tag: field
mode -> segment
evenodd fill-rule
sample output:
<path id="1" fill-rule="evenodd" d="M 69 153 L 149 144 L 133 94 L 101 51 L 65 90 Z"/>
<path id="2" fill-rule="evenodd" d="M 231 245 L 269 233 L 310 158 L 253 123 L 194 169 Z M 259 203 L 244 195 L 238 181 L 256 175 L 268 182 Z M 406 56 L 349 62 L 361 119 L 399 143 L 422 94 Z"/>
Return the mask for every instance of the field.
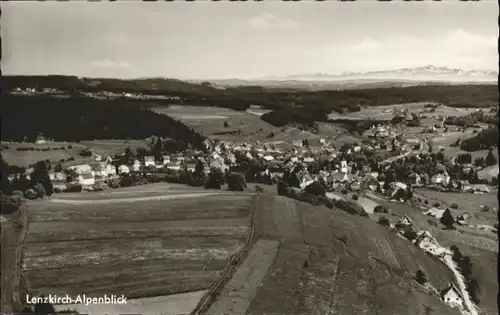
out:
<path id="1" fill-rule="evenodd" d="M 418 103 L 398 104 L 383 106 L 371 106 L 366 108 L 362 108 L 361 111 L 348 113 L 343 115 L 334 112 L 328 115 L 330 119 L 363 119 L 386 120 L 390 121 L 393 117 L 393 110 L 407 109 L 409 113 L 418 113 L 419 110 L 424 110 L 426 104 L 431 104 L 428 102 L 423 103 Z M 474 108 L 460 108 L 458 109 L 442 105 L 437 107 L 434 113 L 427 113 L 428 116 L 434 115 L 451 116 L 464 116 L 474 111 Z"/>
<path id="2" fill-rule="evenodd" d="M 138 148 L 149 148 L 149 143 L 145 140 L 95 140 L 91 141 L 81 141 L 79 144 L 84 146 L 97 154 L 104 156 L 104 157 L 112 155 L 124 153 L 125 148 L 129 147 L 134 151 Z"/>
<path id="3" fill-rule="evenodd" d="M 237 111 L 225 108 L 198 106 L 186 106 L 173 105 L 169 106 L 160 106 L 153 108 L 154 112 L 167 114 L 173 118 L 181 121 L 207 137 L 217 138 L 221 140 L 234 141 L 249 137 L 254 140 L 264 140 L 268 136 L 270 132 L 278 133 L 279 129 L 261 120 L 260 116 L 246 111 Z M 234 135 L 228 132 L 241 130 L 242 135 Z M 224 129 L 223 125 L 227 121 L 228 127 Z"/>
<path id="4" fill-rule="evenodd" d="M 231 256 L 240 249 L 247 235 L 252 195 L 220 192 L 217 196 L 208 194 L 204 191 L 183 191 L 177 187 L 161 184 L 152 186 L 148 197 L 143 197 L 149 187 L 136 187 L 99 194 L 68 194 L 63 197 L 28 203 L 30 223 L 24 247 L 24 267 L 29 292 L 34 295 L 49 291 L 53 293 L 75 295 L 84 291 L 89 297 L 104 294 L 124 294 L 129 298 L 140 298 L 166 295 L 192 291 L 206 290 L 217 277 Z"/>
<path id="5" fill-rule="evenodd" d="M 87 306 L 83 304 L 55 305 L 56 311 L 75 310 L 82 314 L 96 315 L 117 314 L 137 314 L 160 315 L 171 315 L 188 314 L 195 307 L 197 303 L 206 291 L 196 291 L 166 296 L 162 296 L 147 298 L 127 300 L 127 304 L 123 305 L 119 304 L 91 304 Z"/>
<path id="6" fill-rule="evenodd" d="M 444 148 L 443 154 L 447 157 L 455 157 L 461 154 L 470 153 L 473 160 L 478 157 L 486 158 L 489 150 L 480 150 L 472 152 L 467 152 L 460 149 L 460 147 L 449 147 L 460 138 L 460 141 L 473 137 L 472 129 L 468 128 L 465 133 L 459 132 L 451 132 L 441 135 L 438 137 L 434 137 L 429 140 L 432 145 L 435 152 L 439 151 Z M 497 150 L 493 150 L 493 153 L 498 160 L 498 154 Z"/>
<path id="7" fill-rule="evenodd" d="M 497 177 L 498 179 L 499 171 L 499 164 L 488 167 L 487 167 L 482 170 L 478 172 L 478 178 L 481 179 L 485 179 L 489 181 L 494 177 Z"/>
<path id="8" fill-rule="evenodd" d="M 140 148 L 148 148 L 148 144 L 146 140 L 93 140 L 91 141 L 81 141 L 80 143 L 68 142 L 47 142 L 46 144 L 24 143 L 8 143 L 8 149 L 2 150 L 2 155 L 8 164 L 26 167 L 39 161 L 49 159 L 53 164 L 57 164 L 62 159 L 66 160 L 72 157 L 74 161 L 68 161 L 61 163 L 65 167 L 91 162 L 91 157 L 81 157 L 80 152 L 86 148 L 97 154 L 105 157 L 116 154 L 120 154 L 124 152 L 125 148 L 129 147 L 133 150 Z M 27 147 L 36 149 L 31 151 L 17 151 L 17 148 L 25 148 Z M 64 150 L 53 149 L 64 147 Z M 42 151 L 42 150 L 50 147 L 50 150 Z"/>
<path id="9" fill-rule="evenodd" d="M 24 222 L 25 217 L 25 212 L 17 212 L 15 213 L 1 216 L 1 265 L 1 290 L 0 313 L 7 314 L 14 312 L 19 306 L 21 302 L 18 295 L 12 294 L 18 291 L 18 279 L 16 275 L 18 256 L 17 246 L 23 234 L 21 229 L 16 229 L 13 224 L 14 221 L 20 223 Z"/>
<path id="10" fill-rule="evenodd" d="M 350 215 L 337 209 L 332 210 L 269 195 L 259 195 L 255 223 L 255 237 L 258 245 L 261 240 L 279 241 L 278 251 L 267 273 L 254 293 L 255 284 L 251 280 L 248 287 L 235 282 L 245 280 L 240 271 L 248 276 L 253 273 L 260 273 L 262 262 L 245 260 L 233 279 L 223 292 L 232 292 L 229 296 L 237 296 L 233 309 L 226 303 L 228 296 L 223 293 L 213 305 L 227 305 L 222 310 L 240 314 L 257 314 L 270 313 L 293 314 L 324 314 L 330 311 L 341 314 L 457 314 L 458 312 L 448 308 L 435 297 L 425 292 L 413 280 L 416 270 L 420 268 L 426 273 L 430 282 L 437 288 L 443 288 L 453 281 L 451 273 L 445 266 L 435 259 L 371 220 Z M 274 252 L 269 249 L 269 255 Z"/>
<path id="11" fill-rule="evenodd" d="M 39 161 L 48 159 L 54 162 L 58 162 L 62 159 L 67 159 L 71 157 L 79 158 L 79 154 L 84 148 L 74 143 L 62 142 L 51 142 L 46 144 L 24 143 L 8 143 L 8 149 L 2 151 L 2 155 L 6 162 L 11 165 L 15 165 L 23 167 L 26 167 Z M 31 151 L 17 151 L 17 148 L 28 148 L 40 149 L 37 151 L 35 150 Z M 55 150 L 52 148 L 59 148 L 64 146 L 64 150 Z M 41 151 L 47 148 L 51 149 L 47 151 Z M 71 145 L 71 149 L 67 147 Z"/>
<path id="12" fill-rule="evenodd" d="M 429 200 L 429 204 L 431 205 L 435 202 L 441 203 L 444 207 L 448 207 L 455 216 L 464 213 L 468 213 L 471 215 L 470 219 L 470 223 L 475 225 L 480 224 L 485 224 L 493 226 L 493 224 L 498 222 L 497 212 L 498 206 L 497 191 L 493 189 L 490 193 L 484 194 L 459 193 L 445 192 L 441 192 L 423 188 L 414 189 L 418 195 L 424 197 Z M 487 206 L 491 209 L 487 212 L 482 212 L 480 206 Z M 458 209 L 451 209 L 450 206 L 454 203 L 458 204 Z"/>
<path id="13" fill-rule="evenodd" d="M 278 144 L 283 141 L 286 148 L 290 148 L 291 140 L 302 139 L 308 139 L 310 145 L 315 145 L 319 144 L 319 139 L 323 137 L 333 137 L 346 130 L 341 127 L 330 123 L 318 123 L 319 129 L 319 133 L 304 132 L 296 128 L 290 127 L 278 128 L 260 119 L 260 114 L 266 111 L 254 109 L 250 109 L 246 111 L 237 111 L 225 108 L 197 106 L 185 106 L 173 105 L 168 107 L 159 106 L 154 108 L 155 112 L 168 114 L 175 119 L 177 119 L 204 135 L 213 138 L 230 141 L 239 141 L 243 139 L 266 142 L 270 143 L 275 142 L 277 147 L 285 147 Z M 241 130 L 242 135 L 235 135 L 228 133 L 237 130 Z M 266 137 L 272 132 L 275 134 L 271 139 Z M 227 120 L 229 127 L 225 128 L 223 126 Z"/>

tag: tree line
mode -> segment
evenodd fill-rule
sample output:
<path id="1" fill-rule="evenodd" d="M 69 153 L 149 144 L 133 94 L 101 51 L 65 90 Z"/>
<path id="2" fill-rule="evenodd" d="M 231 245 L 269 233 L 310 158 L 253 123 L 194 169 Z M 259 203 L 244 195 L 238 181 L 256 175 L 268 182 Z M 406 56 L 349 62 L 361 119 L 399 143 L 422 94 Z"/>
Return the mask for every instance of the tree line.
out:
<path id="1" fill-rule="evenodd" d="M 204 137 L 182 123 L 166 115 L 158 114 L 148 109 L 144 103 L 131 101 L 121 101 L 81 99 L 57 99 L 45 97 L 5 96 L 2 99 L 2 139 L 6 141 L 35 141 L 40 133 L 57 141 L 64 141 L 77 142 L 83 140 L 114 139 L 143 139 L 155 135 L 172 139 L 177 145 L 177 149 L 196 148 L 202 150 Z"/>

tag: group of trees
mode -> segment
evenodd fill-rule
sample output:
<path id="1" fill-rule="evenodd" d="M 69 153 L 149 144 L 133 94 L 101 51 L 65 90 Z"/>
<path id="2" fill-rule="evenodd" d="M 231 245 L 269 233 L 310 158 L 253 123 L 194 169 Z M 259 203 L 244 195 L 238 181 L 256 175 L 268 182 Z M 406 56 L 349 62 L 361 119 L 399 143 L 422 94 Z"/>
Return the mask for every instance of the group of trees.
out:
<path id="1" fill-rule="evenodd" d="M 473 137 L 468 139 L 463 140 L 459 147 L 463 150 L 471 152 L 472 151 L 476 151 L 485 149 L 489 149 L 493 147 L 498 146 L 499 137 L 499 133 L 498 126 L 494 126 L 483 130 L 478 133 Z"/>
<path id="2" fill-rule="evenodd" d="M 17 176 L 11 181 L 9 178 L 11 167 L 6 163 L 0 154 L 1 187 L 2 197 L 2 211 L 5 213 L 11 213 L 17 211 L 21 204 L 23 198 L 34 199 L 52 195 L 53 191 L 53 186 L 48 174 L 48 167 L 46 161 L 40 161 L 35 164 L 34 170 L 30 175 L 29 181 L 24 174 Z"/>
<path id="3" fill-rule="evenodd" d="M 8 141 L 35 141 L 40 131 L 46 136 L 58 141 L 73 141 L 103 139 L 143 139 L 153 135 L 168 137 L 177 144 L 177 149 L 185 149 L 191 146 L 202 150 L 204 138 L 192 129 L 166 115 L 158 114 L 147 108 L 144 104 L 137 101 L 119 101 L 84 99 L 59 99 L 44 97 L 14 96 L 3 96 L 1 114 L 3 119 L 2 132 L 2 139 Z"/>
<path id="4" fill-rule="evenodd" d="M 453 254 L 452 259 L 454 260 L 458 267 L 465 280 L 467 290 L 472 300 L 476 304 L 480 304 L 479 292 L 480 294 L 479 287 L 477 280 L 472 277 L 472 263 L 470 257 L 466 256 L 462 254 L 457 246 L 453 245 L 452 244 L 451 249 Z"/>

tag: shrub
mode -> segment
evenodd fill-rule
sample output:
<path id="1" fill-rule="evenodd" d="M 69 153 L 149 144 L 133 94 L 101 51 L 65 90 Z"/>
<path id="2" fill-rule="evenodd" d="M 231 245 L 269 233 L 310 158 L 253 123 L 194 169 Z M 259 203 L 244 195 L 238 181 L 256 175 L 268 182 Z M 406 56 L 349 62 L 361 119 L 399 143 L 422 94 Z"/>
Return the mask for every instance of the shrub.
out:
<path id="1" fill-rule="evenodd" d="M 42 198 L 46 196 L 46 191 L 42 184 L 41 183 L 37 183 L 33 188 L 36 194 L 37 198 Z"/>
<path id="2" fill-rule="evenodd" d="M 90 151 L 91 150 L 86 149 L 82 150 L 79 154 L 80 156 L 85 157 L 90 157 L 92 156 L 92 152 Z"/>
<path id="3" fill-rule="evenodd" d="M 229 190 L 234 191 L 244 191 L 247 185 L 246 184 L 245 178 L 243 174 L 241 173 L 229 173 L 226 180 L 228 185 Z"/>
<path id="4" fill-rule="evenodd" d="M 358 200 L 358 196 L 357 195 L 353 195 L 352 198 L 354 200 Z"/>
<path id="5" fill-rule="evenodd" d="M 110 179 L 112 180 L 108 180 L 107 184 L 109 185 L 107 186 L 114 189 L 115 188 L 120 188 L 120 180 L 118 179 Z"/>
<path id="6" fill-rule="evenodd" d="M 453 209 L 458 209 L 458 205 L 456 203 L 452 203 L 450 207 Z"/>
<path id="7" fill-rule="evenodd" d="M 455 220 L 451 214 L 450 210 L 448 209 L 446 209 L 443 214 L 440 220 L 440 221 L 445 227 L 449 229 L 453 228 L 453 224 L 455 223 Z"/>
<path id="8" fill-rule="evenodd" d="M 427 284 L 427 277 L 425 273 L 421 270 L 419 269 L 416 273 L 415 279 L 419 284 L 424 285 L 426 282 Z"/>
<path id="9" fill-rule="evenodd" d="M 221 188 L 224 184 L 224 175 L 220 169 L 214 168 L 210 170 L 210 172 L 206 181 L 204 185 L 205 189 L 221 189 Z"/>
<path id="10" fill-rule="evenodd" d="M 342 200 L 339 200 L 335 201 L 335 206 L 340 209 L 348 213 L 353 214 L 359 215 L 364 217 L 368 217 L 368 213 L 359 205 L 353 202 L 349 201 Z"/>
<path id="11" fill-rule="evenodd" d="M 289 186 L 285 181 L 281 180 L 280 180 L 277 186 L 277 191 L 278 195 L 281 195 L 286 196 L 290 195 L 290 190 Z"/>
<path id="12" fill-rule="evenodd" d="M 483 212 L 489 212 L 490 208 L 488 205 L 484 205 L 481 210 Z"/>
<path id="13" fill-rule="evenodd" d="M 20 198 L 24 198 L 24 194 L 23 192 L 19 190 L 15 190 L 13 193 L 13 196 L 19 196 Z"/>
<path id="14" fill-rule="evenodd" d="M 344 190 L 341 191 L 341 193 L 345 195 L 348 194 L 348 191 L 344 189 Z"/>
<path id="15" fill-rule="evenodd" d="M 440 203 L 436 202 L 433 204 L 433 207 L 437 207 L 436 208 L 440 207 Z"/>
<path id="16" fill-rule="evenodd" d="M 2 194 L 1 201 L 2 205 L 1 206 L 1 210 L 2 214 L 10 214 L 15 212 L 18 211 L 22 203 L 23 199 L 18 195 L 6 196 Z"/>
<path id="17" fill-rule="evenodd" d="M 30 200 L 33 200 L 37 198 L 37 194 L 34 189 L 31 188 L 25 191 L 25 197 Z"/>
<path id="18" fill-rule="evenodd" d="M 374 209 L 374 213 L 379 213 L 383 212 L 383 207 L 379 205 L 377 205 Z"/>
<path id="19" fill-rule="evenodd" d="M 390 222 L 385 216 L 381 216 L 378 220 L 378 223 L 383 226 L 390 226 Z"/>
<path id="20" fill-rule="evenodd" d="M 429 204 L 429 201 L 428 200 L 424 200 L 424 204 L 427 205 Z"/>
<path id="21" fill-rule="evenodd" d="M 82 190 L 82 185 L 78 184 L 68 184 L 67 187 L 66 191 L 69 192 L 81 192 Z"/>
<path id="22" fill-rule="evenodd" d="M 263 192 L 263 188 L 261 186 L 257 185 L 255 188 L 256 193 L 262 193 Z"/>
<path id="23" fill-rule="evenodd" d="M 324 196 L 326 193 L 326 191 L 324 187 L 318 182 L 316 181 L 305 187 L 304 191 L 309 194 L 316 196 Z"/>
<path id="24" fill-rule="evenodd" d="M 409 240 L 411 241 L 417 238 L 418 235 L 417 234 L 413 229 L 409 228 L 407 228 L 404 232 L 404 237 L 405 237 Z"/>

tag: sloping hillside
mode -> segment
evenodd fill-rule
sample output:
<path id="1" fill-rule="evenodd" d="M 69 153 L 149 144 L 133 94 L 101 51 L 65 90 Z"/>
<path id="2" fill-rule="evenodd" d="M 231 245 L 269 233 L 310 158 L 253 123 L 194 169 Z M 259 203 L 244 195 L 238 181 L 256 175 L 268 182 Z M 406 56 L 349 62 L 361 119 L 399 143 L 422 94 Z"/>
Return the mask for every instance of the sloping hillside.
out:
<path id="1" fill-rule="evenodd" d="M 373 314 L 437 314 L 460 314 L 457 310 L 450 309 L 435 296 L 416 283 L 414 279 L 417 269 L 423 270 L 434 287 L 440 290 L 455 280 L 447 267 L 406 240 L 399 237 L 371 220 L 349 215 L 341 211 L 312 206 L 281 197 L 260 196 L 260 207 L 256 209 L 254 229 L 256 242 L 250 250 L 247 258 L 207 310 L 211 313 L 254 314 L 274 313 L 289 314 Z"/>

